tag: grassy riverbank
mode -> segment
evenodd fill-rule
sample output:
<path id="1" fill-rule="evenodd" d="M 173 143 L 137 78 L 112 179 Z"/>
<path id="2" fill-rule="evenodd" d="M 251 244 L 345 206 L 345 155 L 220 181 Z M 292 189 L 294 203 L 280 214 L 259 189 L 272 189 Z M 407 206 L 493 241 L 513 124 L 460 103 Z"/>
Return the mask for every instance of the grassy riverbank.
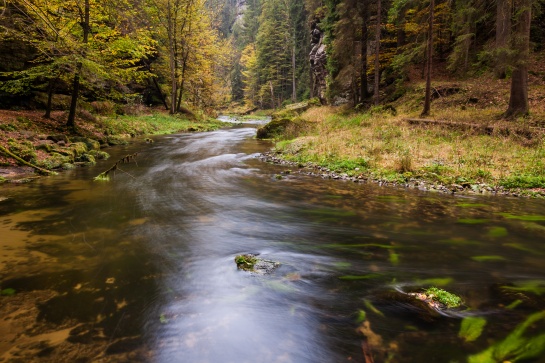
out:
<path id="1" fill-rule="evenodd" d="M 217 129 L 224 124 L 214 119 L 178 116 L 172 116 L 160 111 L 153 110 L 134 116 L 123 115 L 109 116 L 98 116 L 87 113 L 81 114 L 76 123 L 76 130 L 70 130 L 65 127 L 65 112 L 54 112 L 51 119 L 42 118 L 43 111 L 16 111 L 0 110 L 0 146 L 29 163 L 46 170 L 64 169 L 79 165 L 93 164 L 96 159 L 108 157 L 107 152 L 100 150 L 107 146 L 123 144 L 138 138 L 145 139 L 148 135 L 211 130 Z M 19 180 L 21 176 L 26 176 L 33 173 L 33 169 L 23 165 L 5 152 L 0 152 L 0 182 Z"/>
<path id="2" fill-rule="evenodd" d="M 408 89 L 404 96 L 385 107 L 371 108 L 365 112 L 358 112 L 340 107 L 317 107 L 309 109 L 292 119 L 294 123 L 287 126 L 284 132 L 276 138 L 276 149 L 284 159 L 304 164 L 310 162 L 336 172 L 393 182 L 417 184 L 421 181 L 449 186 L 454 190 L 462 188 L 480 190 L 501 187 L 508 189 L 523 189 L 526 194 L 545 194 L 545 106 L 543 102 L 545 95 L 545 86 L 537 84 L 530 90 L 530 106 L 533 113 L 528 117 L 515 120 L 505 120 L 500 117 L 508 102 L 509 81 L 479 82 L 457 84 L 445 82 L 440 87 L 456 90 L 451 94 L 437 97 L 432 104 L 432 115 L 425 120 L 419 120 L 419 114 L 422 109 L 423 85 L 417 84 Z M 276 118 L 286 117 L 287 111 L 280 111 Z"/>

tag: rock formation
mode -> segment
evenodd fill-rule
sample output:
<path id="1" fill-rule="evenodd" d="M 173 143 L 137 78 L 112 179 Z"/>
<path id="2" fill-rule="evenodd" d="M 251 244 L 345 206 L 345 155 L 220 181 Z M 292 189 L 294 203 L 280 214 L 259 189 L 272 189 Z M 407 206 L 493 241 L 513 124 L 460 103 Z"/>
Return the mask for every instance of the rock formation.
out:
<path id="1" fill-rule="evenodd" d="M 321 103 L 325 104 L 326 81 L 327 73 L 326 64 L 327 60 L 326 47 L 323 41 L 323 33 L 319 28 L 316 23 L 312 23 L 311 40 L 310 64 L 312 73 L 312 91 L 313 95 L 319 98 Z"/>

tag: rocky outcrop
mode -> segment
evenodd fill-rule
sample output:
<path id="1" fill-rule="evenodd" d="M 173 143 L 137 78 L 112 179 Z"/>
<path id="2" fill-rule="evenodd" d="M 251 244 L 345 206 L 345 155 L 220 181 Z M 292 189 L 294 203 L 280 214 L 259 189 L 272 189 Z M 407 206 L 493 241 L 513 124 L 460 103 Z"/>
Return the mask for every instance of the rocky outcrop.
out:
<path id="1" fill-rule="evenodd" d="M 245 0 L 237 0 L 236 2 L 235 9 L 236 15 L 234 21 L 233 27 L 237 27 L 242 28 L 244 27 L 244 15 L 246 11 L 247 7 L 247 1 Z"/>
<path id="2" fill-rule="evenodd" d="M 319 98 L 321 103 L 325 103 L 326 85 L 327 71 L 326 67 L 327 59 L 326 47 L 323 41 L 323 33 L 315 23 L 312 24 L 311 39 L 311 46 L 312 48 L 309 56 L 313 79 L 312 88 L 313 95 Z"/>

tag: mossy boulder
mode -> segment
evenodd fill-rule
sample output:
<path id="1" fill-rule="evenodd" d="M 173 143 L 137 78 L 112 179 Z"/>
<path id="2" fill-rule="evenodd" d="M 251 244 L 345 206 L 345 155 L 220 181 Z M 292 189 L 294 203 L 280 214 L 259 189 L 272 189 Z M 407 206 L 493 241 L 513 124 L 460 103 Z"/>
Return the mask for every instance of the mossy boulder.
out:
<path id="1" fill-rule="evenodd" d="M 88 150 L 100 150 L 100 143 L 97 141 L 89 138 L 83 137 L 72 137 L 72 141 L 75 142 L 81 142 L 85 144 L 86 144 Z"/>
<path id="2" fill-rule="evenodd" d="M 58 153 L 54 152 L 52 152 L 46 159 L 42 160 L 37 165 L 46 169 L 53 169 L 61 167 L 64 164 L 70 162 L 71 158 L 68 156 L 62 155 Z"/>
<path id="3" fill-rule="evenodd" d="M 311 107 L 311 104 L 307 101 L 303 101 L 305 102 L 296 103 L 288 105 L 284 108 L 287 110 L 299 113 L 301 113 L 305 111 Z"/>
<path id="4" fill-rule="evenodd" d="M 76 142 L 69 145 L 70 150 L 72 150 L 74 157 L 77 158 L 84 154 L 86 154 L 88 151 L 87 145 L 85 143 L 81 142 Z"/>
<path id="5" fill-rule="evenodd" d="M 273 272 L 281 264 L 278 262 L 272 261 L 259 258 L 254 254 L 243 254 L 237 255 L 234 259 L 238 269 L 251 272 L 262 274 L 267 274 Z"/>
<path id="6" fill-rule="evenodd" d="M 282 135 L 285 131 L 293 122 L 290 118 L 281 118 L 279 119 L 274 119 L 270 122 L 262 127 L 258 128 L 256 136 L 259 139 L 263 139 L 274 138 Z"/>
<path id="7" fill-rule="evenodd" d="M 89 164 L 96 164 L 96 160 L 94 156 L 90 154 L 86 153 L 84 154 L 83 154 L 76 159 L 77 162 L 81 162 Z"/>
<path id="8" fill-rule="evenodd" d="M 59 134 L 55 135 L 51 135 L 47 136 L 46 140 L 50 140 L 56 143 L 63 142 L 66 144 L 70 142 L 70 141 L 66 135 L 62 134 Z"/>
<path id="9" fill-rule="evenodd" d="M 36 150 L 42 150 L 48 153 L 50 153 L 52 152 L 54 148 L 53 145 L 54 143 L 50 140 L 40 140 L 38 144 L 35 146 Z"/>
<path id="10" fill-rule="evenodd" d="M 88 154 L 93 156 L 98 160 L 106 160 L 111 156 L 106 152 L 98 150 L 91 150 Z"/>

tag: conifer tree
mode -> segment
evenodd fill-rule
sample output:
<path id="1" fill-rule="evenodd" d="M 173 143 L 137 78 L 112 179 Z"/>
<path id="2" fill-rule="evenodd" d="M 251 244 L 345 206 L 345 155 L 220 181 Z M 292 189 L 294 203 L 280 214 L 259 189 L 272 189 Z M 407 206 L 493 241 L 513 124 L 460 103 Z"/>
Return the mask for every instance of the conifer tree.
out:
<path id="1" fill-rule="evenodd" d="M 514 52 L 516 52 L 515 56 L 514 65 L 511 82 L 509 106 L 504 117 L 512 118 L 520 116 L 524 116 L 529 113 L 528 94 L 528 61 L 530 46 L 530 39 L 531 19 L 533 0 L 519 0 L 515 2 L 516 17 L 515 20 L 515 27 L 512 39 Z"/>

